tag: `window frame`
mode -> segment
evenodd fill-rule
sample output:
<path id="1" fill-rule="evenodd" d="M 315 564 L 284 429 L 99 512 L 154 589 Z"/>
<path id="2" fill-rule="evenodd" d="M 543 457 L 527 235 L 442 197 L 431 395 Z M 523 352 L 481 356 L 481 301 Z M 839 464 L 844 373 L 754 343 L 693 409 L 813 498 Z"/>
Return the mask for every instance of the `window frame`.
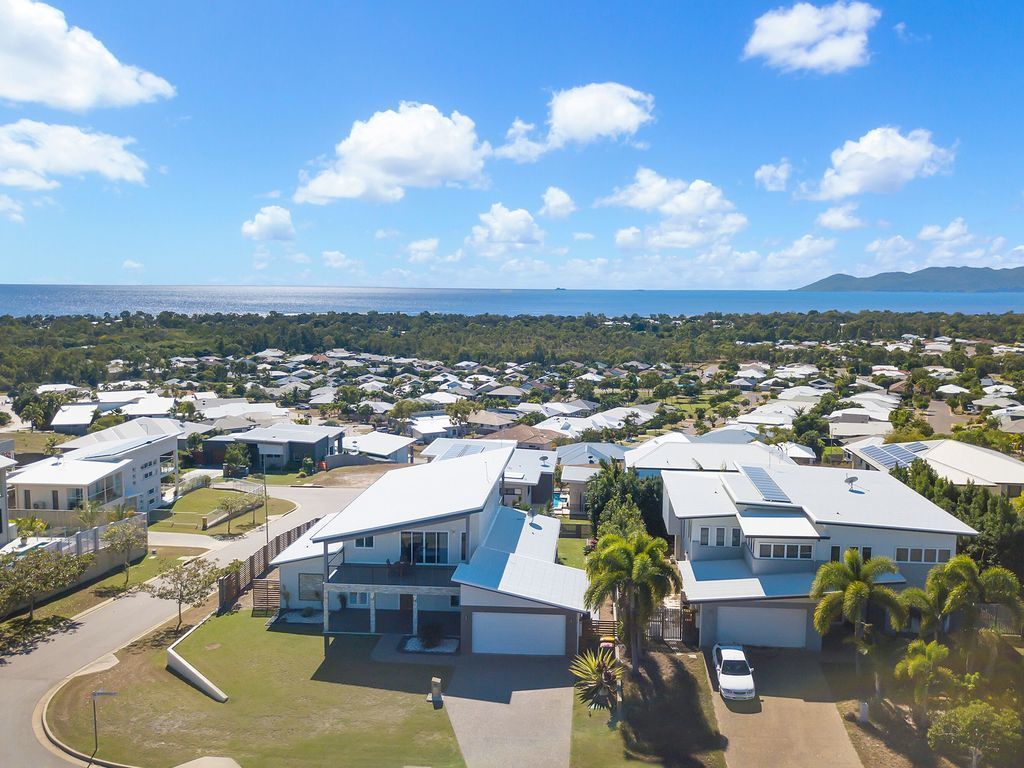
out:
<path id="1" fill-rule="evenodd" d="M 356 538 L 354 542 L 354 548 L 359 549 L 373 549 L 375 545 L 374 536 L 370 535 Z"/>
<path id="2" fill-rule="evenodd" d="M 303 601 L 318 601 L 322 598 L 323 592 L 323 575 L 320 573 L 299 573 L 297 582 L 298 588 L 298 600 Z M 316 587 L 309 587 L 308 583 L 304 585 L 304 582 L 308 582 L 311 578 Z M 321 592 L 321 598 L 318 598 L 312 593 Z"/>

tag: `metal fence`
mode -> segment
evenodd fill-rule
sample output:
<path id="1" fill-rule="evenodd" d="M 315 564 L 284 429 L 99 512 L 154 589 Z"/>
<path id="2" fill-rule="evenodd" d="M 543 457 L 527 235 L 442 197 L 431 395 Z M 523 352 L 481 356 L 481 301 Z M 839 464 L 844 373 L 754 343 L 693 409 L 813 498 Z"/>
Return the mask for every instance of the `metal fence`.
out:
<path id="1" fill-rule="evenodd" d="M 124 520 L 112 522 L 76 532 L 63 537 L 54 538 L 39 548 L 53 551 L 61 554 L 84 555 L 99 551 L 107 546 L 103 538 L 103 534 L 112 527 L 124 525 L 133 525 L 145 531 L 147 526 L 146 515 L 138 513 Z"/>
<path id="2" fill-rule="evenodd" d="M 992 628 L 1004 635 L 1014 635 L 1021 636 L 1024 632 L 1024 625 L 1014 618 L 1009 608 L 1003 605 L 988 604 L 981 606 L 981 615 L 977 626 Z"/>
<path id="3" fill-rule="evenodd" d="M 319 521 L 317 517 L 271 539 L 269 545 L 265 545 L 243 561 L 240 568 L 218 579 L 219 613 L 231 609 L 237 601 L 240 595 L 252 586 L 253 582 L 263 576 L 269 568 L 269 563 L 279 554 Z"/>
<path id="4" fill-rule="evenodd" d="M 680 642 L 693 640 L 696 635 L 695 615 L 692 610 L 679 606 L 662 605 L 654 611 L 648 622 L 647 633 L 649 637 L 666 641 Z"/>

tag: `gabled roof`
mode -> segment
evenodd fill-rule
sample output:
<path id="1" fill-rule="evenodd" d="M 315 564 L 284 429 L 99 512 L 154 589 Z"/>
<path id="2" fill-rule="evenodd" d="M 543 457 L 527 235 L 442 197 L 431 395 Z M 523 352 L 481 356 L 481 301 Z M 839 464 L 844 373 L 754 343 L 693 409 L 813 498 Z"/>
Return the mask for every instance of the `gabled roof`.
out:
<path id="1" fill-rule="evenodd" d="M 345 436 L 343 446 L 347 450 L 352 450 L 374 456 L 387 456 L 414 443 L 415 438 L 375 431 L 363 435 Z"/>
<path id="2" fill-rule="evenodd" d="M 503 448 L 468 456 L 398 469 L 383 475 L 336 516 L 314 537 L 313 541 L 331 541 L 395 529 L 402 526 L 421 526 L 435 521 L 456 517 L 482 509 L 496 488 L 512 454 L 513 448 Z"/>

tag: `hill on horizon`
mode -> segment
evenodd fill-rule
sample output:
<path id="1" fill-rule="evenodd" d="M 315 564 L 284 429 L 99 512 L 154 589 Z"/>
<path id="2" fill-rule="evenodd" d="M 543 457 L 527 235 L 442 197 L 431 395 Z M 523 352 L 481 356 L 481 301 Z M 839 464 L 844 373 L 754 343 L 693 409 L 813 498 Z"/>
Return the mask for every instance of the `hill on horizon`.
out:
<path id="1" fill-rule="evenodd" d="M 1024 266 L 1011 268 L 962 267 L 931 267 L 908 273 L 900 271 L 880 273 L 869 277 L 857 277 L 842 273 L 837 273 L 794 290 L 801 291 L 837 292 L 844 291 L 894 291 L 943 292 L 1013 292 L 1024 291 Z"/>

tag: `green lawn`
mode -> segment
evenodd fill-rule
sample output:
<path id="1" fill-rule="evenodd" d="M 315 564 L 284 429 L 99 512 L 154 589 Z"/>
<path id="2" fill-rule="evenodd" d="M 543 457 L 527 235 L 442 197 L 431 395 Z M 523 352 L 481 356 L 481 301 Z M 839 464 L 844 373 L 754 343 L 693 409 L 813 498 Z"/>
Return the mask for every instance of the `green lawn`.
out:
<path id="1" fill-rule="evenodd" d="M 180 499 L 169 509 L 161 509 L 150 512 L 150 519 L 154 521 L 148 528 L 152 531 L 166 531 L 203 534 L 213 536 L 226 535 L 228 531 L 228 523 L 224 522 L 206 530 L 201 530 L 202 516 L 212 512 L 224 497 L 236 497 L 240 494 L 235 491 L 202 488 L 189 493 Z M 255 510 L 255 524 L 253 520 L 253 512 L 248 512 L 232 519 L 230 527 L 232 534 L 239 534 L 263 524 L 266 518 L 263 506 Z M 269 512 L 270 516 L 286 514 L 295 508 L 294 503 L 283 499 L 269 498 Z"/>
<path id="2" fill-rule="evenodd" d="M 66 624 L 68 619 L 100 603 L 125 591 L 123 572 L 118 571 L 35 608 L 35 621 L 29 624 L 25 613 L 0 622 L 0 656 L 28 643 L 39 642 L 42 638 Z M 180 557 L 198 555 L 207 550 L 198 548 L 157 547 L 155 556 L 150 553 L 135 563 L 130 570 L 128 589 L 148 580 L 177 564 Z"/>
<path id="3" fill-rule="evenodd" d="M 436 710 L 424 700 L 434 674 L 447 683 L 452 670 L 439 662 L 426 665 L 372 663 L 368 655 L 379 638 L 354 636 L 336 639 L 325 661 L 321 635 L 313 628 L 292 632 L 267 630 L 263 618 L 252 618 L 244 611 L 212 619 L 179 647 L 184 656 L 230 696 L 228 703 L 218 704 L 164 669 L 166 640 L 140 643 L 117 654 L 122 663 L 110 670 L 75 679 L 57 694 L 49 709 L 49 722 L 59 738 L 88 753 L 92 751 L 92 713 L 87 692 L 97 689 L 116 690 L 120 695 L 100 702 L 100 756 L 106 759 L 157 768 L 167 768 L 208 754 L 229 756 L 247 768 L 312 768 L 342 766 L 460 766 L 464 764 L 445 708 Z"/>
<path id="4" fill-rule="evenodd" d="M 591 712 L 574 697 L 571 760 L 571 768 L 623 768 L 641 763 L 669 766 L 702 766 L 706 768 L 725 768 L 724 741 L 718 730 L 702 655 L 698 653 L 692 660 L 687 653 L 678 655 L 664 649 L 652 649 L 642 667 L 641 676 L 636 681 L 627 675 L 624 681 L 624 698 L 619 721 L 610 721 L 606 712 Z"/>
<path id="5" fill-rule="evenodd" d="M 557 544 L 558 563 L 559 562 L 565 565 L 581 569 L 585 567 L 585 557 L 582 551 L 587 539 L 559 538 Z"/>
<path id="6" fill-rule="evenodd" d="M 58 444 L 70 440 L 72 436 L 46 431 L 25 431 L 0 432 L 0 439 L 13 439 L 15 443 L 15 453 L 43 453 L 49 438 L 56 436 Z"/>
<path id="7" fill-rule="evenodd" d="M 315 472 L 313 476 L 299 477 L 298 471 L 293 472 L 267 472 L 266 481 L 268 485 L 283 486 L 299 484 L 303 484 L 310 481 L 317 476 Z M 246 477 L 246 481 L 259 484 L 263 484 L 263 475 L 259 474 L 253 474 Z"/>

